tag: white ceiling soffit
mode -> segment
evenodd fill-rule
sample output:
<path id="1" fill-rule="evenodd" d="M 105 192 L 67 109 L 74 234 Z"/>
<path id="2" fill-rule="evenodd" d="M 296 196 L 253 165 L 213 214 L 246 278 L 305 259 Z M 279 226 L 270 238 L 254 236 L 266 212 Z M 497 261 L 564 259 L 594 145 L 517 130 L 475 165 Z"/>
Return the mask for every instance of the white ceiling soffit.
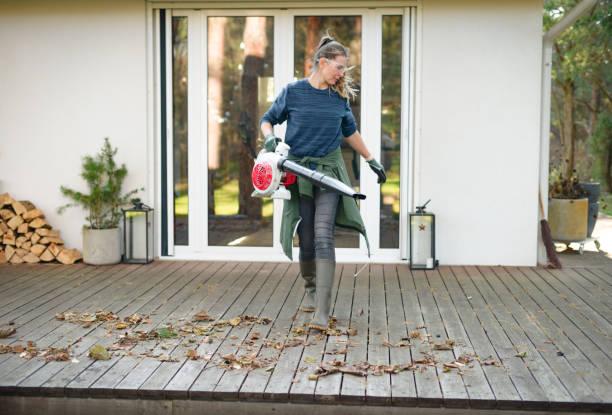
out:
<path id="1" fill-rule="evenodd" d="M 422 0 L 380 0 L 376 1 L 354 0 L 336 0 L 332 1 L 310 0 L 296 0 L 292 1 L 268 0 L 246 0 L 234 1 L 206 0 L 202 1 L 194 0 L 146 0 L 155 8 L 164 6 L 181 8 L 194 7 L 206 9 L 246 9 L 250 8 L 265 9 L 284 9 L 289 8 L 293 9 L 306 8 L 310 9 L 315 8 L 335 8 L 345 6 L 353 8 L 370 8 L 393 7 L 404 7 L 417 5 Z"/>

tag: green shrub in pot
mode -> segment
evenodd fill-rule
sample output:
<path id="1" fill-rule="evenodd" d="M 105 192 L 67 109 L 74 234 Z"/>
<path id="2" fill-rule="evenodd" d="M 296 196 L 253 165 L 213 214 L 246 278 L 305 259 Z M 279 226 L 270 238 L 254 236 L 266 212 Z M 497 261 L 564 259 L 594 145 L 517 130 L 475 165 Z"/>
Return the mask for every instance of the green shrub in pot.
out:
<path id="1" fill-rule="evenodd" d="M 103 146 L 99 153 L 94 156 L 87 155 L 83 158 L 81 176 L 85 181 L 88 188 L 88 192 L 81 192 L 61 185 L 61 193 L 72 201 L 58 209 L 58 213 L 62 213 L 69 207 L 82 207 L 87 213 L 86 219 L 89 223 L 83 227 L 83 259 L 85 263 L 96 265 L 114 264 L 121 261 L 121 234 L 119 226 L 122 215 L 121 207 L 129 204 L 132 196 L 142 189 L 135 189 L 126 193 L 122 192 L 123 183 L 127 175 L 127 169 L 125 164 L 118 166 L 114 159 L 118 149 L 112 147 L 108 138 L 105 138 Z"/>

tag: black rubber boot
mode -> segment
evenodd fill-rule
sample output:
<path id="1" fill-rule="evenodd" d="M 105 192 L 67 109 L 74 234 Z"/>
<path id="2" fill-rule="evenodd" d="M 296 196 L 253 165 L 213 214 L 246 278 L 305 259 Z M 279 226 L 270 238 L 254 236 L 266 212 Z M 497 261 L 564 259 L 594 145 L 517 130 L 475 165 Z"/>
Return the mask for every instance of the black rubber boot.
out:
<path id="1" fill-rule="evenodd" d="M 315 261 L 316 265 L 316 309 L 315 314 L 310 324 L 310 327 L 315 329 L 324 330 L 328 328 L 329 316 L 330 314 L 332 289 L 334 281 L 335 271 L 335 261 L 322 259 L 318 259 Z"/>
<path id="2" fill-rule="evenodd" d="M 312 311 L 316 306 L 316 265 L 314 259 L 309 261 L 300 261 L 300 269 L 302 277 L 304 280 L 305 296 L 303 302 L 302 308 L 308 310 Z"/>

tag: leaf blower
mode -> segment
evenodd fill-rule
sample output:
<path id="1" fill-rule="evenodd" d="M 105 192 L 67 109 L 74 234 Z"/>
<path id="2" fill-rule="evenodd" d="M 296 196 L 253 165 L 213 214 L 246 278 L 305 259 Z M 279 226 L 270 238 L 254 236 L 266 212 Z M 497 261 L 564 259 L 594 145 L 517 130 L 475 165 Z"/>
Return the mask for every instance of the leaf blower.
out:
<path id="1" fill-rule="evenodd" d="M 311 182 L 315 185 L 356 199 L 366 199 L 365 195 L 357 192 L 351 187 L 336 179 L 319 172 L 310 169 L 288 159 L 287 158 L 290 147 L 283 142 L 277 144 L 275 152 L 260 151 L 255 161 L 252 171 L 252 183 L 255 189 L 251 196 L 258 197 L 270 197 L 274 199 L 282 199 L 289 200 L 291 197 L 290 192 L 284 187 L 294 183 L 298 176 Z"/>

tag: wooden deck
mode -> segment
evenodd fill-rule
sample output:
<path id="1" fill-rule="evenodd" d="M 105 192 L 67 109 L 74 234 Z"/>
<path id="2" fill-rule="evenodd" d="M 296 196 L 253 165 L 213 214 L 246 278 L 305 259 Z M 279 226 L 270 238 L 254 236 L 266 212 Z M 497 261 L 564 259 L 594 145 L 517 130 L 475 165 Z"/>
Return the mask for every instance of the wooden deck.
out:
<path id="1" fill-rule="evenodd" d="M 47 362 L 40 355 L 29 359 L 12 352 L 0 354 L 0 407 L 6 409 L 23 397 L 60 398 L 91 398 L 238 401 L 308 404 L 356 404 L 368 406 L 477 408 L 534 410 L 612 411 L 612 270 L 604 268 L 578 268 L 559 271 L 536 268 L 480 267 L 443 267 L 433 272 L 411 272 L 405 265 L 373 265 L 354 279 L 355 265 L 338 265 L 333 295 L 337 332 L 327 336 L 301 330 L 311 313 L 299 310 L 304 293 L 298 265 L 285 263 L 159 262 L 148 265 L 120 265 L 108 267 L 40 265 L 0 266 L 0 327 L 16 327 L 16 334 L 0 342 L 12 346 L 32 341 L 39 352 L 46 348 L 70 346 L 72 360 Z M 217 320 L 247 315 L 271 318 L 269 324 L 220 324 L 205 333 L 185 333 L 175 338 L 142 340 L 116 352 L 110 360 L 93 360 L 87 356 L 91 345 L 112 346 L 123 333 L 150 332 L 171 323 L 176 332 L 188 325 L 195 314 L 203 310 Z M 135 313 L 149 318 L 127 329 L 112 330 L 113 322 L 97 322 L 87 325 L 58 320 L 56 314 L 72 310 L 80 312 L 112 311 L 122 319 Z M 339 372 L 313 380 L 317 367 L 333 361 L 338 366 L 367 362 L 371 365 L 365 377 Z M 232 356 L 254 356 L 264 367 L 251 370 L 231 366 Z M 464 366 L 445 368 L 444 364 L 458 361 L 461 355 L 474 359 Z M 405 370 L 392 374 L 393 365 L 404 365 Z M 195 349 L 194 361 L 186 357 L 188 349 Z M 197 322 L 202 328 L 215 322 Z"/>

